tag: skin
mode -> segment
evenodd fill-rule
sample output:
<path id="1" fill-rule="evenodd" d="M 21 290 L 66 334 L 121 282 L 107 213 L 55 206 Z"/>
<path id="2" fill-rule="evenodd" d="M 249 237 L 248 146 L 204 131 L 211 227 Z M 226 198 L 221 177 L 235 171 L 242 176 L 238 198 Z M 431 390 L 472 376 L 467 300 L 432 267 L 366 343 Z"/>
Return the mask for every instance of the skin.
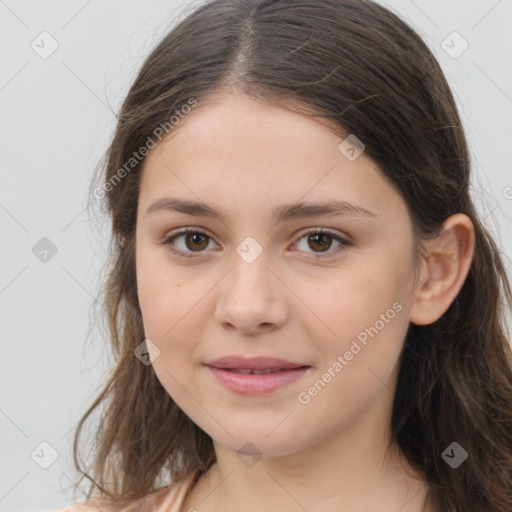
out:
<path id="1" fill-rule="evenodd" d="M 352 162 L 337 147 L 344 140 L 316 120 L 273 105 L 258 103 L 245 97 L 225 95 L 200 102 L 144 160 L 140 191 L 136 233 L 137 284 L 146 337 L 155 344 L 149 347 L 154 369 L 163 386 L 185 413 L 213 439 L 218 462 L 200 478 L 181 510 L 216 511 L 379 511 L 419 512 L 427 490 L 424 481 L 409 467 L 394 445 L 386 452 L 390 439 L 389 424 L 401 350 L 410 321 L 424 326 L 440 318 L 458 294 L 469 269 L 474 247 L 474 231 L 470 218 L 460 213 L 447 219 L 443 236 L 427 245 L 428 255 L 416 269 L 412 258 L 413 228 L 404 200 L 365 152 Z M 231 354 L 250 356 L 268 355 L 312 366 L 303 377 L 271 393 L 257 396 L 235 394 L 221 386 L 203 362 Z M 372 216 L 345 215 L 295 219 L 276 224 L 271 220 L 272 208 L 283 203 L 322 202 L 334 199 L 357 203 L 376 214 Z M 163 196 L 202 201 L 226 212 L 226 221 L 163 210 L 146 215 L 147 207 Z M 331 367 L 365 328 L 373 326 L 395 304 L 401 308 L 338 373 Z M 185 235 L 175 240 L 173 247 L 193 255 L 190 259 L 172 254 L 163 239 L 185 227 L 197 228 L 208 237 L 186 243 Z M 251 264 L 242 258 L 235 249 L 250 235 L 263 251 Z M 331 368 L 331 380 L 306 404 L 298 402 L 298 394 L 306 391 Z M 304 234 L 314 234 L 320 227 L 353 242 L 343 247 L 331 237 L 315 246 Z M 238 453 L 250 441 L 252 448 L 243 451 L 255 456 L 251 464 Z M 318 253 L 331 255 L 317 260 Z"/>

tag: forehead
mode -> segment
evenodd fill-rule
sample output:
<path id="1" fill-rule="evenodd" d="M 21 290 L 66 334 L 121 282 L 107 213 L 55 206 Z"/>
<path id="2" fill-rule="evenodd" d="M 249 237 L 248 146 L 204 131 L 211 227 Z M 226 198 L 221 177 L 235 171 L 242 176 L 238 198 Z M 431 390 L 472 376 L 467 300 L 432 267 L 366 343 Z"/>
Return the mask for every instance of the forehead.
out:
<path id="1" fill-rule="evenodd" d="M 372 211 L 389 211 L 390 201 L 399 201 L 398 195 L 372 160 L 363 153 L 352 162 L 338 149 L 343 138 L 315 119 L 275 105 L 264 104 L 242 97 L 226 97 L 213 101 L 199 102 L 148 155 L 143 164 L 140 199 L 145 208 L 152 202 L 167 194 L 178 195 L 193 200 L 201 199 L 207 203 L 210 198 L 220 207 L 226 203 L 234 208 L 271 209 L 273 205 L 303 201 L 348 200 L 358 203 Z"/>

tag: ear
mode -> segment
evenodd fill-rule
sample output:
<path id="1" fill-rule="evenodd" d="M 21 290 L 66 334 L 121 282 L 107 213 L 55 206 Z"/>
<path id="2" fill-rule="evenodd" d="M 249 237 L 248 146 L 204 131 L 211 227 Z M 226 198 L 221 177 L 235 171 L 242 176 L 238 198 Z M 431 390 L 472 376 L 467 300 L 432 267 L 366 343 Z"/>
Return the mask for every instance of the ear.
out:
<path id="1" fill-rule="evenodd" d="M 417 285 L 413 292 L 413 300 L 410 312 L 410 322 L 419 325 L 427 325 L 435 322 L 446 312 L 458 294 L 463 285 L 469 271 L 473 258 L 475 242 L 474 226 L 471 220 L 467 215 L 459 213 L 449 217 L 443 224 L 443 228 L 440 235 L 432 241 L 428 241 L 426 247 L 428 254 L 424 260 Z"/>

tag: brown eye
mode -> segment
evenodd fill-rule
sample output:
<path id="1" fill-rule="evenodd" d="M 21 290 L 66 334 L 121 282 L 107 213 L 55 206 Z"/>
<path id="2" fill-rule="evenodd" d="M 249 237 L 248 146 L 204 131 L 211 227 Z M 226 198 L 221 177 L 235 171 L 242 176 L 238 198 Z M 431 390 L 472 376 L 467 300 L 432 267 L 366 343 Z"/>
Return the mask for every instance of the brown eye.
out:
<path id="1" fill-rule="evenodd" d="M 332 243 L 333 236 L 325 233 L 317 233 L 319 234 L 308 235 L 308 243 L 312 249 L 318 250 L 322 252 L 330 248 Z"/>
<path id="2" fill-rule="evenodd" d="M 294 245 L 298 246 L 301 252 L 309 253 L 314 255 L 316 259 L 325 258 L 336 255 L 345 250 L 353 244 L 347 240 L 336 234 L 317 229 L 316 231 L 310 231 L 302 236 Z M 332 250 L 331 250 L 333 242 L 339 244 Z"/>
<path id="3" fill-rule="evenodd" d="M 202 250 L 208 246 L 208 236 L 202 233 L 198 232 L 193 232 L 185 234 L 185 244 L 188 249 L 193 250 Z"/>
<path id="4" fill-rule="evenodd" d="M 211 237 L 196 229 L 188 228 L 172 235 L 165 240 L 164 239 L 163 245 L 168 245 L 171 252 L 179 256 L 188 257 L 193 257 L 195 253 L 202 253 L 207 248 L 210 241 L 211 241 Z"/>
<path id="5" fill-rule="evenodd" d="M 314 255 L 316 259 L 324 258 L 336 255 L 352 245 L 352 243 L 336 234 L 327 232 L 318 229 L 304 234 L 294 245 L 304 244 L 299 248 L 301 252 L 306 252 Z M 162 244 L 167 245 L 172 253 L 181 257 L 193 257 L 202 253 L 207 253 L 206 249 L 213 239 L 205 233 L 197 229 L 187 228 L 168 237 Z M 339 245 L 334 250 L 331 250 L 333 241 Z"/>

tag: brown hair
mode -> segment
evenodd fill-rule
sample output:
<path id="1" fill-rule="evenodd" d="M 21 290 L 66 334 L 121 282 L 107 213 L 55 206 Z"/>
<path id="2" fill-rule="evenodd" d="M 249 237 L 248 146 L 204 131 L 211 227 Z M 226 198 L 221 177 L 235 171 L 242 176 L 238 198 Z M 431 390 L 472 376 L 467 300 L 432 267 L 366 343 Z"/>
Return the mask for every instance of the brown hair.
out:
<path id="1" fill-rule="evenodd" d="M 504 314 L 512 309 L 512 294 L 498 247 L 478 217 L 469 193 L 470 167 L 467 144 L 454 99 L 438 61 L 416 32 L 389 10 L 368 0 L 214 0 L 198 7 L 170 31 L 146 59 L 121 108 L 116 130 L 102 166 L 102 189 L 103 205 L 112 220 L 112 249 L 103 293 L 115 365 L 104 388 L 82 418 L 74 436 L 74 462 L 79 472 L 91 482 L 87 498 L 97 496 L 120 508 L 168 483 L 209 468 L 216 461 L 211 439 L 180 410 L 159 382 L 151 365 L 142 365 L 133 352 L 145 338 L 136 287 L 135 233 L 141 162 L 131 160 L 173 113 L 192 99 L 199 102 L 214 93 L 238 94 L 284 106 L 294 103 L 342 134 L 354 133 L 366 145 L 366 154 L 373 159 L 407 203 L 415 230 L 418 255 L 422 240 L 439 235 L 441 225 L 450 215 L 461 212 L 469 216 L 475 227 L 476 245 L 472 264 L 462 289 L 445 314 L 431 326 L 410 325 L 404 345 L 392 417 L 392 436 L 409 462 L 422 473 L 429 486 L 428 503 L 436 511 L 510 511 L 512 500 L 512 354 L 507 340 Z M 97 409 L 100 413 L 92 445 L 84 449 L 94 455 L 90 469 L 83 470 L 79 458 L 80 439 L 87 419 Z M 470 454 L 467 460 L 455 470 L 440 455 L 455 440 Z"/>

